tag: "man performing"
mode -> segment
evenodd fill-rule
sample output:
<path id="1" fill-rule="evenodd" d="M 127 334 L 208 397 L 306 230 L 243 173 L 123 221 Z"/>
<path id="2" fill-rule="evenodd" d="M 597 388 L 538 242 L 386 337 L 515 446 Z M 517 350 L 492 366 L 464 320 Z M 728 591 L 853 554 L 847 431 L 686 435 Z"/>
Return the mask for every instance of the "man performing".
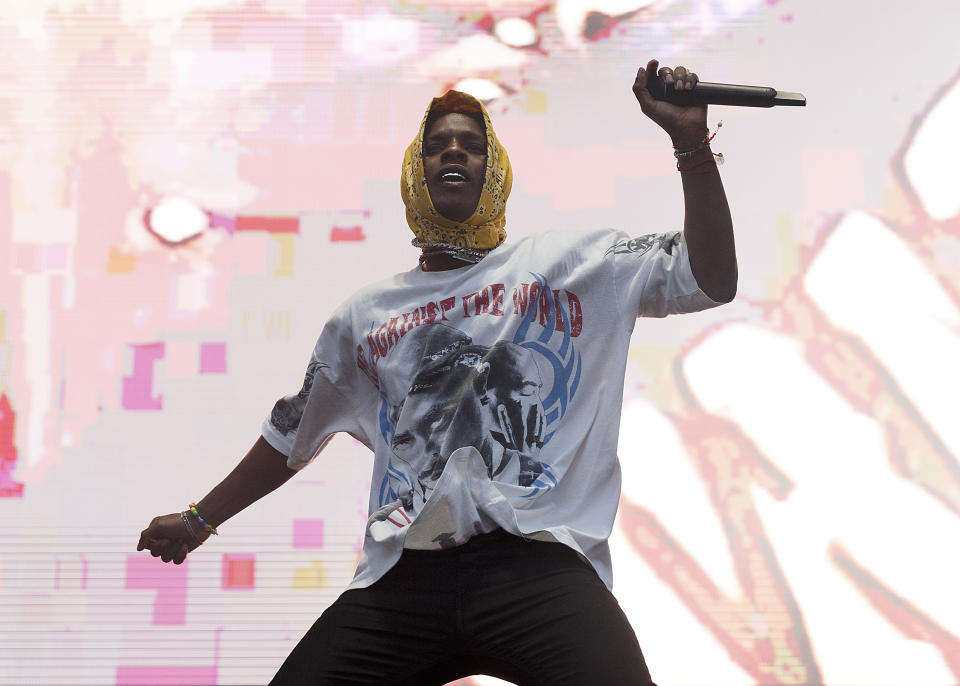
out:
<path id="1" fill-rule="evenodd" d="M 683 186 L 685 214 L 683 231 L 632 237 L 613 230 L 576 233 L 550 231 L 505 244 L 505 206 L 512 186 L 512 169 L 482 104 L 455 90 L 433 99 L 404 158 L 400 185 L 408 222 L 422 251 L 418 267 L 358 291 L 333 314 L 316 343 L 300 393 L 278 400 L 255 445 L 232 472 L 191 510 L 155 518 L 143 532 L 137 548 L 178 564 L 225 520 L 281 485 L 313 459 L 335 431 L 348 432 L 374 451 L 374 470 L 361 560 L 349 588 L 323 613 L 280 668 L 272 684 L 434 685 L 481 672 L 525 686 L 653 684 L 635 635 L 613 596 L 608 542 L 620 496 L 620 470 L 616 453 L 627 352 L 636 318 L 699 311 L 733 299 L 737 273 L 731 217 L 708 137 L 706 106 L 681 107 L 653 99 L 646 90 L 647 73 L 657 73 L 673 88 L 691 90 L 699 77 L 682 67 L 661 70 L 654 59 L 638 71 L 633 90 L 643 112 L 671 136 Z"/>

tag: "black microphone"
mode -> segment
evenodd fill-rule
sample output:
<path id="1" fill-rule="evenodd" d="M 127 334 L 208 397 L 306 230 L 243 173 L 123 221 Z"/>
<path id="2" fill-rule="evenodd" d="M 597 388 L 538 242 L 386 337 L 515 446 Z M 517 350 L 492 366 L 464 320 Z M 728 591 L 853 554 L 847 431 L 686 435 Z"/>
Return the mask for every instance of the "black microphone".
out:
<path id="1" fill-rule="evenodd" d="M 647 74 L 647 89 L 655 99 L 678 105 L 721 105 L 754 107 L 793 106 L 806 106 L 806 97 L 799 93 L 780 91 L 770 87 L 764 87 L 703 82 L 699 82 L 690 90 L 676 90 L 672 84 L 665 84 L 659 75 Z"/>

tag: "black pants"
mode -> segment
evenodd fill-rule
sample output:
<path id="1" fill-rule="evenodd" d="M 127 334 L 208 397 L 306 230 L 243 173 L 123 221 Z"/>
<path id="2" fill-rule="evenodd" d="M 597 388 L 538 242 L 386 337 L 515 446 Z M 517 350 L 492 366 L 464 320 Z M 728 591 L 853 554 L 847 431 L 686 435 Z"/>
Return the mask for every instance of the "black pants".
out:
<path id="1" fill-rule="evenodd" d="M 487 674 L 525 686 L 600 686 L 653 685 L 631 626 L 614 598 L 589 564 L 564 544 L 528 541 L 499 530 L 475 537 L 462 546 L 444 551 L 405 550 L 395 567 L 369 588 L 346 591 L 326 610 L 291 653 L 271 682 L 272 686 L 306 685 L 435 686 L 474 674 Z"/>

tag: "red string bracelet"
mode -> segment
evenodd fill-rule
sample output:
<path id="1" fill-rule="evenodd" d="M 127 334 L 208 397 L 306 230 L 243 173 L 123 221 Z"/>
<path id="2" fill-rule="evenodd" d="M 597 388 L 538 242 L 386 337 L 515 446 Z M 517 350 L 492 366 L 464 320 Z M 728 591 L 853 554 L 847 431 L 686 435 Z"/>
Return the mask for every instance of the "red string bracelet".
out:
<path id="1" fill-rule="evenodd" d="M 679 166 L 680 160 L 685 157 L 688 157 L 710 146 L 711 141 L 715 138 L 723 124 L 721 120 L 712 134 L 707 129 L 707 134 L 698 146 L 689 150 L 681 151 L 675 148 L 674 155 L 678 162 L 678 170 L 682 171 Z M 725 160 L 722 153 L 714 153 L 710 152 L 718 165 L 723 164 Z"/>

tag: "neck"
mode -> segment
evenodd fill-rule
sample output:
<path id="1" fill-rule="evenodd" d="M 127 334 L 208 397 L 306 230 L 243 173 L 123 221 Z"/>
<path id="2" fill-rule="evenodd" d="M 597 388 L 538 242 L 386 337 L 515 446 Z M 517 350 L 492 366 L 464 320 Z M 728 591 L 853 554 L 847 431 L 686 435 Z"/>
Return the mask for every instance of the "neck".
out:
<path id="1" fill-rule="evenodd" d="M 471 263 L 456 258 L 438 248 L 427 247 L 422 248 L 421 269 L 428 272 L 449 270 L 467 266 Z"/>

